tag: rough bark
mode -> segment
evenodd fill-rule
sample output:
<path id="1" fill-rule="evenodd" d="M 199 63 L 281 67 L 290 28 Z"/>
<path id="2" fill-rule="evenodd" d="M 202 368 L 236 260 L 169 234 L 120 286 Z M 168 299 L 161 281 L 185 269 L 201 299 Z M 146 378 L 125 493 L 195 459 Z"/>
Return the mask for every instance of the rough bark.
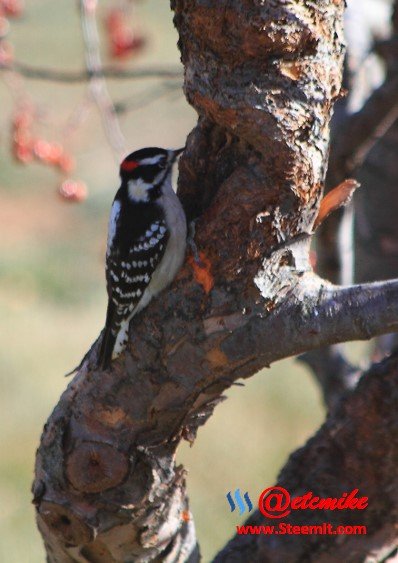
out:
<path id="1" fill-rule="evenodd" d="M 185 72 L 185 93 L 200 115 L 198 125 L 190 135 L 180 167 L 180 194 L 190 216 L 198 217 L 196 239 L 205 267 L 206 290 L 198 280 L 198 267 L 187 262 L 171 287 L 132 323 L 128 350 L 104 373 L 88 366 L 80 371 L 61 398 L 44 429 L 37 457 L 34 493 L 38 521 L 50 562 L 199 561 L 199 551 L 186 495 L 183 468 L 175 466 L 174 455 L 180 439 L 193 440 L 199 426 L 206 421 L 225 390 L 239 377 L 248 377 L 273 361 L 329 343 L 362 338 L 398 329 L 398 281 L 339 289 L 311 274 L 308 258 L 310 235 L 322 192 L 328 145 L 328 128 L 333 102 L 339 94 L 343 51 L 341 22 L 344 0 L 299 0 L 260 2 L 256 0 L 177 0 L 172 2 Z M 96 350 L 94 346 L 90 365 L 95 365 Z"/>
<path id="2" fill-rule="evenodd" d="M 396 525 L 398 514 L 398 482 L 396 476 L 396 469 L 398 461 L 398 358 L 396 356 L 376 366 L 363 376 L 354 392 L 348 393 L 338 405 L 331 410 L 325 423 L 313 438 L 301 449 L 294 453 L 280 473 L 277 485 L 287 488 L 292 498 L 311 491 L 318 497 L 339 497 L 344 493 L 359 488 L 358 496 L 368 496 L 368 507 L 364 510 L 296 510 L 281 520 L 286 524 L 297 525 L 321 525 L 325 522 L 333 525 L 366 526 L 367 535 L 322 535 L 281 535 L 235 536 L 216 558 L 214 563 L 242 563 L 258 561 L 264 563 L 286 563 L 305 562 L 328 563 L 339 561 L 351 563 L 395 561 L 398 544 Z M 278 520 L 264 518 L 258 510 L 246 523 L 253 525 L 278 525 Z"/>

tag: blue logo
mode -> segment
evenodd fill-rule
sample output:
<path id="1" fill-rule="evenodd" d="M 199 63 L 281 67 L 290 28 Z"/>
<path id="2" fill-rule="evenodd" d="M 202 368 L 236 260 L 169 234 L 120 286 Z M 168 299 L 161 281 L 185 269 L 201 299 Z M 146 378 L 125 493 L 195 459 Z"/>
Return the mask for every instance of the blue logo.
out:
<path id="1" fill-rule="evenodd" d="M 242 496 L 239 488 L 235 490 L 234 497 L 232 499 L 231 491 L 227 493 L 226 497 L 230 506 L 232 513 L 236 509 L 236 504 L 237 504 L 239 508 L 240 516 L 244 513 L 246 509 L 243 499 L 245 500 L 248 508 L 248 512 L 252 512 L 253 506 L 250 498 L 248 492 L 247 492 Z M 234 500 L 235 499 L 236 503 L 235 504 Z"/>

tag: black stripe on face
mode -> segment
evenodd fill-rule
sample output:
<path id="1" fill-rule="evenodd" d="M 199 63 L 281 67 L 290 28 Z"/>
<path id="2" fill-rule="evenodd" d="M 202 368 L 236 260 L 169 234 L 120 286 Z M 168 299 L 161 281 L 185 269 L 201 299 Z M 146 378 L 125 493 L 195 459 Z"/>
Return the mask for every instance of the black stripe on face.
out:
<path id="1" fill-rule="evenodd" d="M 155 180 L 163 170 L 165 170 L 167 166 L 167 162 L 165 159 L 164 164 L 144 165 L 140 165 L 132 171 L 129 175 L 129 179 L 133 180 L 142 179 L 145 183 L 149 184 L 153 184 Z"/>

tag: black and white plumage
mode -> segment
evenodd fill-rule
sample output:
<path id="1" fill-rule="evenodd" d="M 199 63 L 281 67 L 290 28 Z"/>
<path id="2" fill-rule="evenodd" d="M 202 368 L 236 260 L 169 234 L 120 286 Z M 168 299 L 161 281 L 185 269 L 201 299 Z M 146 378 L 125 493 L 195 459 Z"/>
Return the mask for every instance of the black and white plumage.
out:
<path id="1" fill-rule="evenodd" d="M 171 184 L 172 165 L 183 149 L 175 151 L 158 148 L 146 148 L 132 153 L 124 159 L 120 167 L 121 185 L 114 199 L 109 220 L 107 253 L 106 254 L 106 273 L 108 297 L 108 309 L 99 354 L 99 367 L 106 368 L 112 359 L 118 356 L 125 346 L 127 339 L 130 320 L 149 303 L 151 299 L 171 283 L 181 266 L 185 255 L 187 228 L 185 214 Z"/>

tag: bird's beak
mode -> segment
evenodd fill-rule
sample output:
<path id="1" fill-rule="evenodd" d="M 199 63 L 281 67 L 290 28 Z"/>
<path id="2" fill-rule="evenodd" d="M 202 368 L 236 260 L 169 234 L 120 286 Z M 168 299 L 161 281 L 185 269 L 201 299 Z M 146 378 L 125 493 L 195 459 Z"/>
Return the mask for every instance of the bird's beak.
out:
<path id="1" fill-rule="evenodd" d="M 185 150 L 185 146 L 179 149 L 169 151 L 169 161 L 171 164 L 175 162 L 178 156 Z"/>

